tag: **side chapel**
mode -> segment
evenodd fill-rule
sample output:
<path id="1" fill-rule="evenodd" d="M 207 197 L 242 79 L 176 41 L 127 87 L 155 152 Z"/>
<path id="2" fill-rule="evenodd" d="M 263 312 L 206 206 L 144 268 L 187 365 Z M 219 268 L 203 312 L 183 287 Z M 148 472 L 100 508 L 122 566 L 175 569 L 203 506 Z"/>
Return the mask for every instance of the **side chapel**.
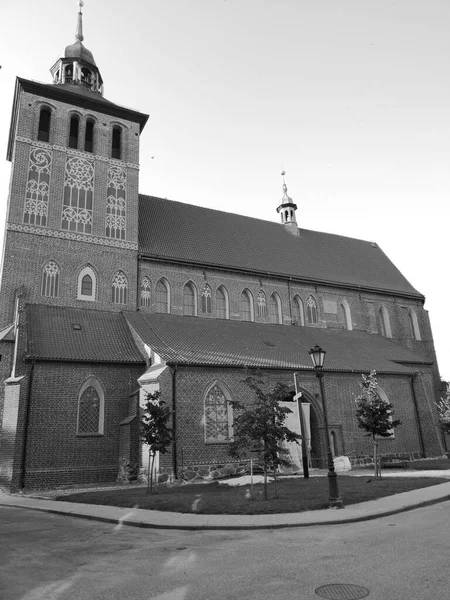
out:
<path id="1" fill-rule="evenodd" d="M 381 453 L 434 457 L 445 452 L 434 405 L 439 393 L 440 380 L 425 299 L 405 278 L 376 243 L 304 229 L 297 224 L 295 204 L 283 182 L 276 223 L 139 194 L 139 144 L 148 115 L 115 104 L 103 97 L 103 79 L 92 54 L 83 44 L 81 1 L 75 40 L 51 68 L 51 84 L 17 78 L 7 155 L 12 164 L 2 265 L 0 307 L 0 484 L 10 490 L 115 481 L 122 465 L 131 473 L 145 457 L 140 448 L 137 416 L 146 391 L 159 390 L 172 409 L 173 444 L 160 463 L 160 471 L 177 478 L 214 477 L 237 470 L 226 451 L 233 434 L 232 398 L 250 398 L 242 379 L 257 370 L 269 387 L 280 381 L 292 386 L 295 374 L 308 415 L 308 441 L 312 467 L 325 465 L 327 434 L 336 455 L 347 455 L 355 465 L 371 459 L 371 443 L 357 426 L 354 406 L 361 374 L 376 369 L 381 393 L 389 398 L 403 424 L 392 438 L 380 442 Z M 325 428 L 319 390 L 308 352 L 316 343 L 327 351 L 325 383 L 329 415 L 329 432 Z M 292 428 L 299 428 L 297 408 L 290 419 Z"/>

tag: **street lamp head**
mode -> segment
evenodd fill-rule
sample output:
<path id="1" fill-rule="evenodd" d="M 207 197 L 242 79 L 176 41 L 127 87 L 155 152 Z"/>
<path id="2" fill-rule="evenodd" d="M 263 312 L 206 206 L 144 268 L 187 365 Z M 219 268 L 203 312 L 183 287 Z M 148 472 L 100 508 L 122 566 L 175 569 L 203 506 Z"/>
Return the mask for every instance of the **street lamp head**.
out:
<path id="1" fill-rule="evenodd" d="M 324 360 L 326 352 L 317 344 L 314 348 L 309 351 L 313 364 L 315 371 L 323 371 Z"/>

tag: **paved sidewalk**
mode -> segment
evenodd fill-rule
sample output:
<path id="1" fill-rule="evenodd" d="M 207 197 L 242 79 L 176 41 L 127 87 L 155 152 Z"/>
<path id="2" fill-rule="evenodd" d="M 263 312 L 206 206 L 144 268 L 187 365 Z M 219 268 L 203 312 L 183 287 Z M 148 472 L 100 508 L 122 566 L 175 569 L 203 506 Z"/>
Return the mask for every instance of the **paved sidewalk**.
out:
<path id="1" fill-rule="evenodd" d="M 9 495 L 0 492 L 0 505 L 16 507 L 96 520 L 117 524 L 117 528 L 124 525 L 147 528 L 179 529 L 188 530 L 217 529 L 229 530 L 244 529 L 265 529 L 312 526 L 350 523 L 373 519 L 444 501 L 450 499 L 450 481 L 441 484 L 358 504 L 350 505 L 341 509 L 336 508 L 314 511 L 268 515 L 205 515 L 189 513 L 177 513 L 151 510 L 122 508 L 108 506 L 74 503 L 20 495 Z M 448 475 L 450 478 L 450 472 L 440 471 L 440 477 Z"/>

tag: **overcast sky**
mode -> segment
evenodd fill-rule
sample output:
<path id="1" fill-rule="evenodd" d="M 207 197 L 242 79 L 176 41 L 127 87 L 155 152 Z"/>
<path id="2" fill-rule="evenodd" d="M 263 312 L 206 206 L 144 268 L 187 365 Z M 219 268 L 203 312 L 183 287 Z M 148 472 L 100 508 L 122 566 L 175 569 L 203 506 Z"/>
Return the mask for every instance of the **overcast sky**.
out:
<path id="1" fill-rule="evenodd" d="M 290 195 L 297 204 L 299 227 L 376 241 L 417 290 L 426 295 L 442 377 L 450 379 L 450 331 L 447 209 L 450 190 L 450 72 L 448 71 L 450 0 L 129 0 L 86 0 L 84 8 L 84 44 L 92 51 L 105 83 L 105 98 L 151 115 L 141 139 L 140 192 L 274 221 L 279 220 L 275 210 L 282 196 L 280 171 L 284 166 Z M 5 157 L 15 76 L 51 83 L 49 69 L 74 39 L 77 11 L 76 0 L 17 0 L 2 4 L 2 35 L 0 41 L 0 139 Z M 4 223 L 10 166 L 3 158 L 0 162 L 0 231 Z"/>

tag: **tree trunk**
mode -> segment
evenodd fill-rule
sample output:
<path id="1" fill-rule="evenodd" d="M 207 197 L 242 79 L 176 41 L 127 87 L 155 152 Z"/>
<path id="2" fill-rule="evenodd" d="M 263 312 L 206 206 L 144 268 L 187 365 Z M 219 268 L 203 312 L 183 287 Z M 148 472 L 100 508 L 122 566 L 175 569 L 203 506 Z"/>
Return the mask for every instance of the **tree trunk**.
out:
<path id="1" fill-rule="evenodd" d="M 149 450 L 148 464 L 147 481 L 147 493 L 150 493 L 150 489 L 151 487 L 150 483 L 151 479 L 151 451 Z"/>
<path id="2" fill-rule="evenodd" d="M 377 478 L 379 474 L 378 463 L 378 443 L 374 436 L 373 435 L 374 449 L 374 477 Z"/>
<path id="3" fill-rule="evenodd" d="M 275 464 L 273 464 L 274 480 L 274 497 L 277 498 L 278 498 L 277 481 L 277 477 L 276 470 L 277 468 Z"/>
<path id="4" fill-rule="evenodd" d="M 267 500 L 267 463 L 265 459 L 264 462 L 264 500 Z"/>

